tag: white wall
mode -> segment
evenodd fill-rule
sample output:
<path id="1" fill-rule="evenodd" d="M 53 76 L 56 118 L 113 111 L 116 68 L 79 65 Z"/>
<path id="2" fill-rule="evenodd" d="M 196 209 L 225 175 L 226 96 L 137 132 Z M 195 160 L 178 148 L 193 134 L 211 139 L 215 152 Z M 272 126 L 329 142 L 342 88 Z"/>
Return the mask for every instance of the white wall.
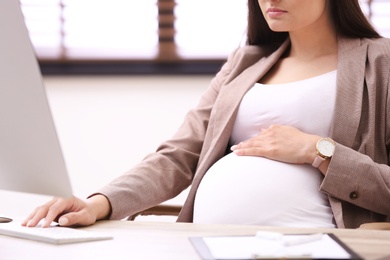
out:
<path id="1" fill-rule="evenodd" d="M 52 76 L 43 78 L 47 89 L 48 97 L 56 124 L 75 194 L 84 197 L 93 192 L 140 161 L 147 153 L 153 152 L 159 143 L 165 139 L 170 138 L 182 121 L 187 111 L 196 105 L 201 95 L 208 85 L 212 77 L 208 76 L 86 76 L 65 77 Z M 185 196 L 183 195 L 172 201 L 174 203 L 181 203 Z"/>

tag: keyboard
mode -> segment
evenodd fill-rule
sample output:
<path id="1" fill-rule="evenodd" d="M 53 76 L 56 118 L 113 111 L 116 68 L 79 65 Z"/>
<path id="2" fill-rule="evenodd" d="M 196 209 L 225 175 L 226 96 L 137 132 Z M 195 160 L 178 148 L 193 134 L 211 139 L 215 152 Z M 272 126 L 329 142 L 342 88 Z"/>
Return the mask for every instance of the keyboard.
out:
<path id="1" fill-rule="evenodd" d="M 43 242 L 54 244 L 62 244 L 84 242 L 113 239 L 113 237 L 108 235 L 100 234 L 94 232 L 71 228 L 55 226 L 51 226 L 47 228 L 33 227 L 29 227 L 21 226 L 20 223 L 0 223 L 0 235 L 4 235 L 9 236 Z"/>

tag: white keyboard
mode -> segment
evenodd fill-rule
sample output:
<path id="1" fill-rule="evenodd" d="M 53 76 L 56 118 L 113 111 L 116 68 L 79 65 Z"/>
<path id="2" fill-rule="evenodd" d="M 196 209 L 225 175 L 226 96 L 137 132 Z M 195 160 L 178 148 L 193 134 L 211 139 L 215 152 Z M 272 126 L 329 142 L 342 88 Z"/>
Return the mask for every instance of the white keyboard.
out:
<path id="1" fill-rule="evenodd" d="M 35 227 L 33 228 L 21 226 L 20 223 L 0 223 L 0 235 L 3 235 L 43 242 L 55 244 L 62 244 L 93 241 L 111 239 L 114 237 L 101 234 L 98 234 L 94 232 L 76 229 L 56 226 L 53 226 L 46 228 Z"/>

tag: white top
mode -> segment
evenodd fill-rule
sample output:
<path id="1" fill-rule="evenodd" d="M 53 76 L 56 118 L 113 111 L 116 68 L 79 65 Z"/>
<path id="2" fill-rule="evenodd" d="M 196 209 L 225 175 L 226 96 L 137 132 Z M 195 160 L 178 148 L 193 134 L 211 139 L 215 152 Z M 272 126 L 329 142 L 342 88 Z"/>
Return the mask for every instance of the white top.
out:
<path id="1" fill-rule="evenodd" d="M 279 226 L 314 227 L 335 227 L 332 221 L 333 216 L 326 196 L 317 190 L 323 178 L 319 170 L 307 164 L 301 165 L 284 163 L 260 157 L 248 156 L 239 156 L 231 153 L 214 164 L 205 175 L 197 191 L 194 208 L 194 223 L 249 224 Z M 257 83 L 245 95 L 240 105 L 231 137 L 231 144 L 236 144 L 258 134 L 262 128 L 267 128 L 273 124 L 288 125 L 296 127 L 304 132 L 321 136 L 328 136 L 331 123 L 335 100 L 337 70 L 322 75 L 299 81 L 285 84 L 265 85 Z"/>

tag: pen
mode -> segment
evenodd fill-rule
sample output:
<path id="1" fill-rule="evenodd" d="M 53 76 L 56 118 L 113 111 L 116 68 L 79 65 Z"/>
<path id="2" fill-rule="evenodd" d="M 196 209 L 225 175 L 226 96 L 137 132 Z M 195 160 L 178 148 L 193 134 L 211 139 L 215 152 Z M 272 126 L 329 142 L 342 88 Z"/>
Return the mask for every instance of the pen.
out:
<path id="1" fill-rule="evenodd" d="M 299 245 L 312 242 L 317 241 L 322 239 L 323 234 L 319 233 L 315 233 L 317 234 L 306 235 L 296 238 L 289 240 L 285 240 L 284 243 L 285 246 L 290 246 Z"/>

